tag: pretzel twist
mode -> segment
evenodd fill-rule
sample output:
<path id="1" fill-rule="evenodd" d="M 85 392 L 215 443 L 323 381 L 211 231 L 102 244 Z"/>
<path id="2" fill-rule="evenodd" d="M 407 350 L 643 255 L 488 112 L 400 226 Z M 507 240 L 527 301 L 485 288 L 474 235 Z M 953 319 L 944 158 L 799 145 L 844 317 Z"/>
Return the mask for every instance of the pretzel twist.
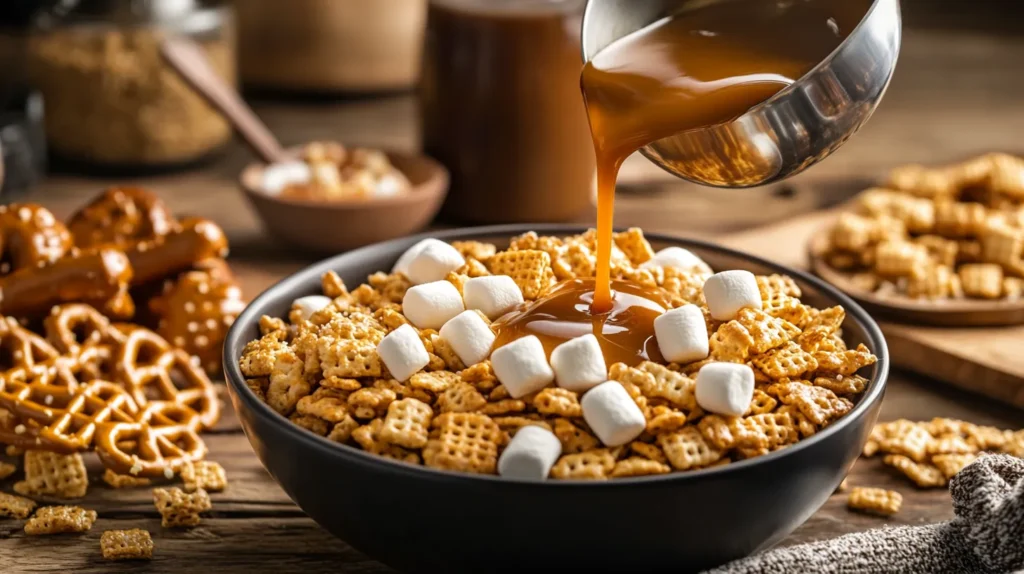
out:
<path id="1" fill-rule="evenodd" d="M 106 190 L 72 216 L 67 225 L 77 247 L 82 248 L 112 246 L 123 249 L 142 241 L 152 240 L 170 233 L 175 227 L 174 219 L 164 203 L 155 195 L 137 187 L 114 187 Z"/>
<path id="2" fill-rule="evenodd" d="M 176 473 L 189 463 L 202 460 L 206 453 L 206 446 L 195 430 L 183 425 L 155 427 L 144 423 L 100 423 L 95 436 L 97 453 L 105 466 L 121 474 L 158 478 L 167 476 L 167 470 Z"/>
<path id="3" fill-rule="evenodd" d="M 72 238 L 67 228 L 45 208 L 36 204 L 13 204 L 6 206 L 0 206 L 0 252 L 5 262 L 2 271 L 6 272 L 36 267 L 52 263 L 63 257 L 72 248 Z"/>

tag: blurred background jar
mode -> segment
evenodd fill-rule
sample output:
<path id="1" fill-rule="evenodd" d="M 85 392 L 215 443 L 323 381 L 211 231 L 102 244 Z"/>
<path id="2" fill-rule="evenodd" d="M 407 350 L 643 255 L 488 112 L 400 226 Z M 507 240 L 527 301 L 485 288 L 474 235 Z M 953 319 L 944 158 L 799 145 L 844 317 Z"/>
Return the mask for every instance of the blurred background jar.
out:
<path id="1" fill-rule="evenodd" d="M 158 46 L 167 34 L 186 35 L 201 44 L 218 73 L 232 85 L 236 83 L 236 59 L 234 24 L 230 6 L 219 0 L 63 0 L 57 7 L 37 17 L 37 27 L 28 40 L 26 51 L 26 71 L 29 83 L 41 90 L 46 106 L 46 136 L 52 154 L 78 164 L 123 169 L 181 167 L 207 157 L 231 139 L 231 127 L 164 63 Z"/>
<path id="2" fill-rule="evenodd" d="M 452 174 L 452 185 L 442 215 L 450 219 L 479 223 L 517 221 L 568 221 L 590 213 L 595 183 L 594 152 L 579 82 L 582 67 L 579 33 L 585 0 L 430 0 L 420 98 L 423 127 L 423 149 L 446 165 Z"/>
<path id="3" fill-rule="evenodd" d="M 423 32 L 427 0 L 234 0 L 239 22 L 239 51 L 241 79 L 245 87 L 275 91 L 302 92 L 373 92 L 407 90 L 416 84 L 420 73 Z"/>

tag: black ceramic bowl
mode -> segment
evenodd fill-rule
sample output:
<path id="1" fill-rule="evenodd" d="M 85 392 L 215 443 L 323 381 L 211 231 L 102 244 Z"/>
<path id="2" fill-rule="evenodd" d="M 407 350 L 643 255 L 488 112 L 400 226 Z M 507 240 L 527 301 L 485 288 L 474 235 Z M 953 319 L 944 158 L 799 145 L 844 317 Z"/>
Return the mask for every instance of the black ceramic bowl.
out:
<path id="1" fill-rule="evenodd" d="M 328 440 L 296 426 L 263 404 L 245 385 L 237 363 L 245 343 L 257 337 L 260 315 L 285 316 L 294 298 L 319 292 L 321 274 L 334 269 L 350 287 L 359 285 L 373 272 L 389 269 L 402 252 L 425 235 L 373 245 L 320 262 L 280 282 L 257 297 L 232 325 L 224 349 L 224 362 L 231 398 L 256 454 L 291 498 L 321 526 L 371 557 L 407 572 L 491 572 L 504 571 L 671 572 L 676 574 L 704 569 L 756 552 L 778 542 L 808 518 L 828 499 L 855 461 L 879 412 L 889 365 L 885 342 L 876 323 L 854 301 L 812 276 L 707 243 L 658 235 L 648 236 L 655 248 L 676 245 L 692 250 L 716 269 L 744 268 L 757 273 L 785 273 L 794 277 L 803 289 L 805 301 L 818 306 L 841 304 L 848 310 L 843 332 L 849 344 L 865 343 L 879 359 L 865 374 L 871 383 L 854 410 L 819 433 L 792 446 L 761 457 L 706 470 L 599 482 L 570 481 L 522 482 L 493 477 L 444 472 L 393 462 Z M 564 236 L 584 231 L 575 227 L 515 225 L 456 230 L 430 234 L 442 240 L 480 239 L 502 245 L 509 237 L 531 230 Z"/>

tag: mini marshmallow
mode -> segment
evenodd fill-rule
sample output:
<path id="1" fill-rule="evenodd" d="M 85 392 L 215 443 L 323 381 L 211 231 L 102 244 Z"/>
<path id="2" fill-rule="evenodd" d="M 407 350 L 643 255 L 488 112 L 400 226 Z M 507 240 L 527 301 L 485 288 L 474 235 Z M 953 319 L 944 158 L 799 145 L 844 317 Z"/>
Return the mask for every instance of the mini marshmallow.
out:
<path id="1" fill-rule="evenodd" d="M 605 446 L 612 447 L 625 444 L 633 440 L 643 432 L 646 426 L 646 421 L 642 412 L 621 384 L 616 381 L 607 381 L 595 387 L 582 396 L 580 402 L 584 419 Z"/>
<path id="2" fill-rule="evenodd" d="M 263 171 L 261 185 L 263 191 L 271 195 L 277 195 L 290 185 L 305 184 L 310 182 L 313 176 L 311 168 L 305 163 L 301 161 L 287 161 L 268 165 Z"/>
<path id="3" fill-rule="evenodd" d="M 657 342 L 662 355 L 669 362 L 686 363 L 706 358 L 709 353 L 709 338 L 705 318 L 700 308 L 691 303 L 667 312 L 657 317 L 653 323 Z"/>
<path id="4" fill-rule="evenodd" d="M 680 247 L 673 246 L 660 250 L 649 260 L 641 264 L 640 268 L 645 269 L 656 267 L 671 267 L 682 270 L 687 271 L 694 269 L 710 272 L 710 267 L 700 258 L 688 250 Z"/>
<path id="5" fill-rule="evenodd" d="M 474 365 L 486 359 L 495 340 L 495 336 L 488 325 L 476 311 L 467 310 L 446 322 L 439 332 L 440 337 L 445 340 L 460 359 L 467 365 Z"/>
<path id="6" fill-rule="evenodd" d="M 445 243 L 441 241 L 433 238 L 427 238 L 418 242 L 406 250 L 399 258 L 392 269 L 392 273 L 401 273 L 408 276 L 408 269 L 411 262 L 426 246 L 437 243 Z"/>
<path id="7" fill-rule="evenodd" d="M 752 400 L 755 381 L 753 370 L 745 364 L 722 362 L 713 362 L 702 367 L 696 377 L 695 397 L 699 406 L 706 411 L 727 416 L 742 416 L 748 409 Z"/>
<path id="8" fill-rule="evenodd" d="M 425 245 L 409 262 L 407 275 L 413 284 L 420 284 L 443 280 L 450 272 L 462 266 L 466 261 L 459 252 L 449 244 L 439 241 Z"/>
<path id="9" fill-rule="evenodd" d="M 462 298 L 458 291 L 452 283 L 442 280 L 414 286 L 408 289 L 403 299 L 402 305 L 405 316 L 416 327 L 422 329 L 439 329 L 448 321 L 464 310 Z"/>
<path id="10" fill-rule="evenodd" d="M 416 329 L 406 323 L 383 338 L 377 347 L 377 353 L 393 378 L 404 382 L 427 365 L 430 359 L 425 347 Z"/>
<path id="11" fill-rule="evenodd" d="M 762 309 L 762 301 L 760 293 L 755 277 L 751 272 L 743 270 L 730 270 L 718 273 L 708 278 L 703 287 L 703 294 L 709 310 L 713 318 L 720 321 L 728 321 L 734 319 L 739 311 L 744 308 Z"/>
<path id="12" fill-rule="evenodd" d="M 543 345 L 536 336 L 531 335 L 519 339 L 503 346 L 494 351 L 491 356 L 492 368 L 499 381 L 505 386 L 512 398 L 518 398 L 539 390 L 550 384 L 554 379 L 554 374 L 548 363 Z"/>
<path id="13" fill-rule="evenodd" d="M 302 320 L 307 320 L 315 313 L 331 304 L 333 300 L 328 297 L 321 295 L 311 295 L 299 298 L 293 301 L 292 308 L 300 311 Z"/>
<path id="14" fill-rule="evenodd" d="M 567 341 L 557 346 L 551 354 L 550 361 L 558 386 L 576 392 L 583 393 L 607 380 L 607 368 L 601 348 L 595 335 L 588 334 Z"/>
<path id="15" fill-rule="evenodd" d="M 498 461 L 497 467 L 500 477 L 531 480 L 542 480 L 548 477 L 550 470 L 561 454 L 562 450 L 562 445 L 559 439 L 550 431 L 539 426 L 529 425 L 519 429 L 503 452 Z"/>
<path id="16" fill-rule="evenodd" d="M 490 319 L 495 319 L 512 310 L 524 302 L 521 290 L 512 278 L 506 275 L 497 275 L 472 278 L 466 281 L 463 287 L 463 294 L 466 308 L 480 310 Z"/>

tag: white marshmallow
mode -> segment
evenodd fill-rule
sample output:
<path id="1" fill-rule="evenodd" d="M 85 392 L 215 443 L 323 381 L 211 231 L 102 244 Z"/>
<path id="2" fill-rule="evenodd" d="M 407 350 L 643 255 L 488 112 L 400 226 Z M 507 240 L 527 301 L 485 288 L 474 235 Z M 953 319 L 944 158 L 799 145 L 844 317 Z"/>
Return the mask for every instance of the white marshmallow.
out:
<path id="1" fill-rule="evenodd" d="M 308 164 L 301 161 L 287 161 L 266 166 L 263 171 L 261 185 L 263 191 L 272 195 L 277 195 L 287 187 L 292 185 L 309 183 L 312 179 L 312 171 Z"/>
<path id="2" fill-rule="evenodd" d="M 499 475 L 503 477 L 530 480 L 542 480 L 548 477 L 550 470 L 561 454 L 562 448 L 560 440 L 550 431 L 539 426 L 529 425 L 519 429 L 503 452 L 498 461 L 497 467 Z"/>
<path id="3" fill-rule="evenodd" d="M 466 309 L 477 309 L 484 313 L 489 319 L 495 319 L 512 310 L 524 302 L 523 296 L 519 287 L 512 278 L 506 275 L 499 275 L 472 278 L 466 281 L 463 287 L 463 293 Z"/>
<path id="4" fill-rule="evenodd" d="M 705 318 L 700 308 L 692 304 L 688 304 L 669 311 L 655 318 L 653 324 L 658 345 L 662 355 L 669 362 L 686 363 L 706 358 L 709 353 L 709 338 Z"/>
<path id="5" fill-rule="evenodd" d="M 464 310 L 462 298 L 458 291 L 452 283 L 442 280 L 414 286 L 408 289 L 403 299 L 402 305 L 405 316 L 415 326 L 421 329 L 439 329 L 448 321 Z"/>
<path id="6" fill-rule="evenodd" d="M 454 352 L 467 366 L 479 363 L 486 359 L 495 340 L 495 336 L 488 324 L 484 321 L 476 311 L 467 310 L 446 322 L 439 332 L 440 337 L 448 342 Z"/>
<path id="7" fill-rule="evenodd" d="M 563 342 L 553 350 L 550 359 L 550 363 L 555 375 L 558 386 L 576 392 L 583 393 L 607 380 L 607 368 L 601 348 L 595 335 L 589 334 Z"/>
<path id="8" fill-rule="evenodd" d="M 439 241 L 425 245 L 409 262 L 407 276 L 413 284 L 420 284 L 443 280 L 449 272 L 461 267 L 465 262 L 463 256 L 449 244 Z"/>
<path id="9" fill-rule="evenodd" d="M 751 272 L 743 270 L 730 270 L 718 273 L 708 278 L 703 287 L 703 294 L 709 310 L 713 318 L 720 321 L 726 321 L 734 319 L 739 311 L 744 308 L 762 309 L 762 301 L 760 293 L 755 277 Z"/>
<path id="10" fill-rule="evenodd" d="M 696 269 L 700 271 L 710 272 L 710 267 L 699 257 L 688 250 L 680 247 L 672 246 L 659 251 L 649 260 L 643 263 L 640 267 L 645 269 L 655 267 L 671 267 L 686 271 Z"/>
<path id="11" fill-rule="evenodd" d="M 699 406 L 706 411 L 722 415 L 733 416 L 742 416 L 749 407 L 752 399 L 755 381 L 753 371 L 748 365 L 724 362 L 714 362 L 703 366 L 697 374 L 696 381 L 695 397 Z"/>
<path id="12" fill-rule="evenodd" d="M 607 381 L 595 387 L 583 395 L 580 402 L 584 419 L 604 445 L 612 447 L 628 443 L 641 434 L 646 426 L 646 420 L 642 412 L 621 384 L 616 381 Z"/>
<path id="13" fill-rule="evenodd" d="M 293 301 L 292 308 L 300 311 L 302 320 L 307 320 L 316 312 L 326 307 L 332 303 L 332 299 L 322 295 L 312 295 L 301 297 Z"/>
<path id="14" fill-rule="evenodd" d="M 425 347 L 416 330 L 411 326 L 406 324 L 393 331 L 383 338 L 377 347 L 377 353 L 393 378 L 399 381 L 405 381 L 428 364 L 430 359 Z"/>
<path id="15" fill-rule="evenodd" d="M 503 346 L 494 351 L 491 356 L 492 367 L 497 378 L 506 388 L 512 398 L 518 398 L 546 387 L 554 380 L 554 374 L 548 363 L 542 343 L 536 336 L 531 335 L 519 339 Z"/>
<path id="16" fill-rule="evenodd" d="M 408 276 L 408 270 L 410 262 L 427 246 L 436 243 L 443 243 L 442 241 L 432 238 L 427 238 L 418 242 L 406 250 L 399 258 L 392 268 L 392 273 L 401 273 Z"/>

